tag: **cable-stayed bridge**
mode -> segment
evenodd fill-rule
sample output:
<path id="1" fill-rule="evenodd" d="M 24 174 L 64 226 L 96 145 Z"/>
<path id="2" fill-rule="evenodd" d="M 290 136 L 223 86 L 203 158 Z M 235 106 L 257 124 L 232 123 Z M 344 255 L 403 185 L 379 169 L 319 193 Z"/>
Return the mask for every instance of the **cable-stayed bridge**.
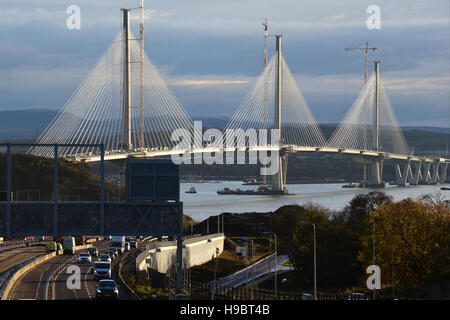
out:
<path id="1" fill-rule="evenodd" d="M 214 143 L 206 145 L 193 142 L 181 147 L 170 138 L 176 129 L 183 129 L 195 136 L 194 123 L 163 79 L 155 66 L 146 55 L 140 56 L 139 40 L 130 32 L 128 10 L 123 10 L 124 16 L 122 30 L 64 106 L 38 139 L 37 143 L 48 144 L 84 144 L 92 146 L 61 147 L 59 155 L 68 159 L 91 162 L 100 160 L 99 148 L 91 145 L 104 144 L 105 160 L 123 159 L 129 157 L 152 157 L 187 154 L 196 154 L 245 151 L 278 151 L 278 171 L 272 177 L 272 190 L 283 192 L 286 181 L 288 152 L 319 152 L 358 155 L 367 159 L 369 166 L 367 186 L 384 186 L 382 178 L 384 159 L 394 159 L 398 185 L 445 182 L 447 172 L 447 165 L 450 159 L 421 157 L 412 155 L 394 113 L 380 75 L 380 63 L 375 61 L 375 70 L 342 121 L 328 141 L 325 138 L 313 116 L 282 54 L 282 36 L 276 36 L 276 51 L 222 132 L 235 131 L 235 139 L 244 143 L 233 146 Z M 252 139 L 251 131 L 267 130 L 271 132 L 265 143 Z M 49 157 L 53 156 L 53 148 L 31 148 L 30 153 Z"/>

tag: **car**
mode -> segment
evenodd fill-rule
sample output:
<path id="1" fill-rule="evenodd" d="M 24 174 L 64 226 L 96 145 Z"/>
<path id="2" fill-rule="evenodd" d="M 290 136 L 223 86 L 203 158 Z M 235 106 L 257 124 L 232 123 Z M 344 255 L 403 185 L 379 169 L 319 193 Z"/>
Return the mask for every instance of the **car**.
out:
<path id="1" fill-rule="evenodd" d="M 368 296 L 366 294 L 362 293 L 352 293 L 348 296 L 348 300 L 369 300 Z"/>
<path id="2" fill-rule="evenodd" d="M 137 245 L 136 241 L 131 241 L 130 244 L 130 248 L 137 248 Z"/>
<path id="3" fill-rule="evenodd" d="M 108 298 L 117 299 L 119 293 L 118 288 L 114 280 L 100 280 L 97 285 L 96 290 L 96 299 Z"/>
<path id="4" fill-rule="evenodd" d="M 110 261 L 112 260 L 109 254 L 107 253 L 103 253 L 105 254 L 100 254 L 98 262 L 99 261 L 108 262 L 112 262 Z"/>
<path id="5" fill-rule="evenodd" d="M 119 256 L 120 253 L 121 255 L 122 251 L 120 249 L 116 248 L 109 248 L 112 249 L 115 253 L 116 258 L 118 256 Z"/>
<path id="6" fill-rule="evenodd" d="M 115 248 L 110 248 L 109 247 L 108 252 L 111 252 L 113 256 L 112 258 L 114 258 L 118 256 L 118 253 Z"/>
<path id="7" fill-rule="evenodd" d="M 125 247 L 125 251 L 129 251 L 130 249 L 130 243 L 129 242 L 125 242 L 124 249 Z"/>
<path id="8" fill-rule="evenodd" d="M 110 258 L 111 260 L 114 259 L 115 255 L 113 251 L 108 251 L 110 250 L 106 251 L 106 253 Z"/>
<path id="9" fill-rule="evenodd" d="M 102 261 L 96 261 L 92 267 L 92 272 L 94 276 L 94 279 L 103 278 L 111 278 L 111 264 L 110 262 Z"/>
<path id="10" fill-rule="evenodd" d="M 81 263 L 91 262 L 91 257 L 89 253 L 90 252 L 84 252 L 80 253 L 80 254 L 78 258 L 78 262 Z"/>
<path id="11" fill-rule="evenodd" d="M 98 256 L 98 251 L 96 247 L 91 247 L 87 249 L 87 250 L 91 256 L 99 257 Z"/>

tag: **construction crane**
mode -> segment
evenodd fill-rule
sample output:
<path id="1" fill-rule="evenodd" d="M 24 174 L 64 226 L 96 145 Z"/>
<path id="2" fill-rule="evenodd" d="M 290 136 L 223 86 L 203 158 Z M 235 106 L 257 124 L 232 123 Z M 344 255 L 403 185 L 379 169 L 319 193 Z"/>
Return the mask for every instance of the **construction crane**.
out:
<path id="1" fill-rule="evenodd" d="M 360 50 L 364 51 L 365 55 L 365 67 L 364 80 L 364 84 L 366 84 L 367 80 L 367 76 L 368 58 L 368 54 L 369 50 L 375 51 L 376 49 L 377 51 L 377 47 L 369 47 L 369 45 L 367 41 L 365 44 L 365 47 L 359 48 L 346 48 L 345 51 L 356 50 Z"/>
<path id="2" fill-rule="evenodd" d="M 366 41 L 365 46 L 366 47 L 358 48 L 351 48 L 349 47 L 345 49 L 345 51 L 356 50 L 360 50 L 364 52 L 365 56 L 365 64 L 364 81 L 364 85 L 366 85 L 367 81 L 368 74 L 367 70 L 368 66 L 368 54 L 369 50 L 373 51 L 377 50 L 377 47 L 369 47 L 368 41 L 367 43 Z M 366 123 L 366 111 L 364 106 L 364 148 L 366 149 L 367 132 Z M 367 181 L 367 168 L 366 160 L 364 160 L 363 171 L 363 182 L 365 185 L 366 179 Z"/>
<path id="3" fill-rule="evenodd" d="M 267 17 L 263 23 L 264 29 L 265 46 L 264 49 L 264 129 L 267 129 L 267 80 L 266 71 L 268 60 L 267 42 L 268 40 L 268 24 Z M 266 170 L 266 166 L 264 165 L 263 183 L 264 187 L 267 183 Z"/>

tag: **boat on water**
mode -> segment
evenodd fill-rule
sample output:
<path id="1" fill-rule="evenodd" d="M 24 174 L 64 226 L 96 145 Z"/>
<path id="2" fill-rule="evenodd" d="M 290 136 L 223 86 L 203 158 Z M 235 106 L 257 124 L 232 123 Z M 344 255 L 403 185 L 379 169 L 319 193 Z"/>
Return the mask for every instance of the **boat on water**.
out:
<path id="1" fill-rule="evenodd" d="M 261 182 L 255 179 L 245 179 L 242 184 L 243 185 L 260 185 L 261 183 Z"/>
<path id="2" fill-rule="evenodd" d="M 262 185 L 257 188 L 257 190 L 248 190 L 234 189 L 226 188 L 217 191 L 217 194 L 222 195 L 287 195 L 289 194 L 287 190 L 285 189 L 282 191 L 274 191 L 269 187 L 271 186 Z"/>
<path id="3" fill-rule="evenodd" d="M 185 191 L 185 193 L 194 194 L 198 193 L 197 192 L 195 187 L 191 187 L 189 190 Z"/>
<path id="4" fill-rule="evenodd" d="M 359 188 L 360 186 L 360 184 L 355 182 L 351 182 L 347 184 L 342 186 L 342 188 Z"/>
<path id="5" fill-rule="evenodd" d="M 446 186 L 442 187 L 439 189 L 445 191 L 450 191 L 450 187 L 444 187 Z"/>

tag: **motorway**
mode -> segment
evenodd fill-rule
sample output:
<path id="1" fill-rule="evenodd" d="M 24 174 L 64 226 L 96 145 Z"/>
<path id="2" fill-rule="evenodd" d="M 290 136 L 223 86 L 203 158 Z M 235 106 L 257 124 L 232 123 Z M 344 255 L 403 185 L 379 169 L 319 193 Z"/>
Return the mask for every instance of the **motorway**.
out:
<path id="1" fill-rule="evenodd" d="M 0 251 L 0 274 L 11 268 L 20 264 L 34 257 L 46 254 L 45 253 L 45 246 L 39 245 L 32 245 L 34 246 L 16 248 L 9 250 Z"/>
<path id="2" fill-rule="evenodd" d="M 86 300 L 95 299 L 95 293 L 97 281 L 93 278 L 93 274 L 89 271 L 93 263 L 78 264 L 77 260 L 79 251 L 72 255 L 58 255 L 40 264 L 23 275 L 17 282 L 11 291 L 8 297 L 9 300 L 33 299 L 40 300 Z M 70 290 L 67 286 L 67 280 L 72 275 L 67 273 L 68 266 L 73 264 L 79 266 L 81 271 L 80 288 Z M 113 278 L 116 282 L 119 285 L 117 279 L 118 266 L 121 259 L 126 253 L 112 260 L 112 272 Z M 110 243 L 106 241 L 100 241 L 93 244 L 99 251 L 99 254 L 106 250 Z M 119 299 L 127 299 L 126 292 L 119 286 Z M 94 256 L 93 261 L 98 260 Z"/>

